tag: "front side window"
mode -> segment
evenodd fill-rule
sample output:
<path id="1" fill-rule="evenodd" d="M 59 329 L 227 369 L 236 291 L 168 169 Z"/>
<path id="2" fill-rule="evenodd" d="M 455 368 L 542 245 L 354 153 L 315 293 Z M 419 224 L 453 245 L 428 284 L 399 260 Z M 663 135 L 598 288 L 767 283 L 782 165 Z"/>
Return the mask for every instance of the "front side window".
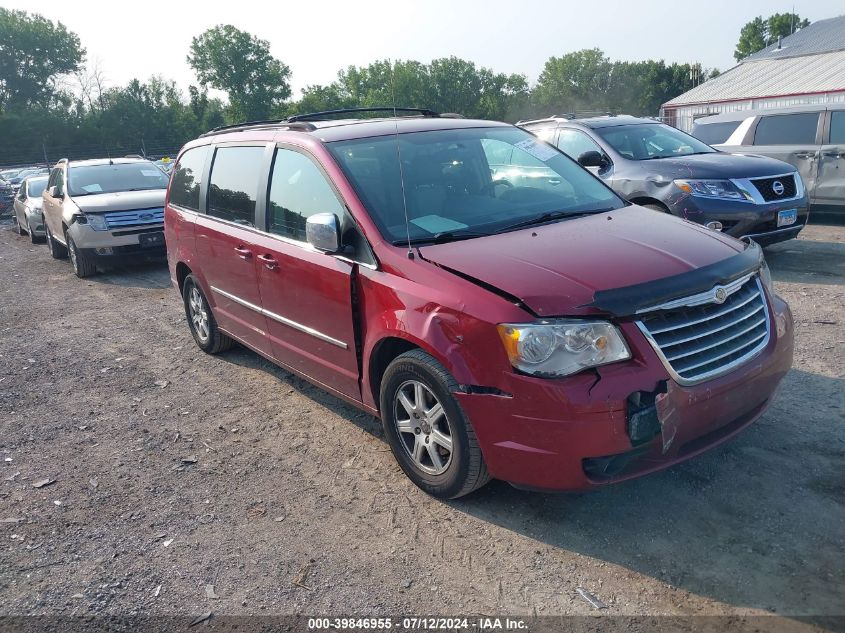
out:
<path id="1" fill-rule="evenodd" d="M 208 214 L 229 221 L 254 227 L 255 219 L 255 211 L 259 178 L 262 169 L 264 148 L 259 146 L 248 147 L 222 147 L 217 149 L 212 167 L 209 183 L 208 202 Z"/>
<path id="2" fill-rule="evenodd" d="M 412 241 L 435 241 L 462 234 L 467 237 L 515 229 L 517 225 L 552 215 L 555 219 L 621 208 L 627 204 L 593 175 L 562 153 L 522 129 L 510 127 L 481 127 L 408 133 L 397 136 L 373 137 L 332 142 L 327 145 L 386 239 L 397 245 L 407 241 L 409 233 Z M 397 162 L 399 154 L 402 160 L 402 170 Z"/>
<path id="3" fill-rule="evenodd" d="M 584 153 L 590 151 L 595 151 L 604 154 L 600 146 L 587 135 L 579 130 L 565 128 L 560 130 L 557 144 L 558 148 L 563 151 L 572 158 L 576 160 Z"/>
<path id="4" fill-rule="evenodd" d="M 192 210 L 199 210 L 199 203 L 204 167 L 210 146 L 202 146 L 187 150 L 180 159 L 175 169 L 170 187 L 170 203 Z"/>
<path id="5" fill-rule="evenodd" d="M 631 160 L 646 160 L 679 157 L 690 155 L 712 153 L 716 151 L 704 143 L 689 135 L 667 125 L 655 123 L 637 124 L 605 127 L 598 128 L 594 131 L 609 144 L 621 155 Z"/>
<path id="6" fill-rule="evenodd" d="M 819 117 L 819 113 L 804 113 L 764 116 L 758 122 L 754 139 L 754 145 L 814 145 Z"/>
<path id="7" fill-rule="evenodd" d="M 830 140 L 830 144 L 845 144 L 845 110 L 831 112 Z"/>
<path id="8" fill-rule="evenodd" d="M 334 213 L 339 220 L 343 217 L 344 209 L 325 177 L 315 163 L 302 153 L 285 149 L 278 149 L 273 163 L 267 212 L 269 232 L 299 241 L 306 241 L 306 220 L 312 215 L 319 213 Z"/>
<path id="9" fill-rule="evenodd" d="M 68 193 L 74 197 L 97 194 L 162 189 L 166 189 L 169 180 L 150 161 L 139 162 L 90 165 L 70 166 L 67 185 Z"/>

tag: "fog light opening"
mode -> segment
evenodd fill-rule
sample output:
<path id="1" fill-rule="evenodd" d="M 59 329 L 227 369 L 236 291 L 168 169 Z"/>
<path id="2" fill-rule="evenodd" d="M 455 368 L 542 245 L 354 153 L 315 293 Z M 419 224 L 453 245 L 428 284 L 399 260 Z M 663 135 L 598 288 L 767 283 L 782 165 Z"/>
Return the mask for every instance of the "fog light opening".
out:
<path id="1" fill-rule="evenodd" d="M 112 255 L 114 250 L 110 247 L 100 247 L 95 249 L 96 254 L 99 255 Z"/>

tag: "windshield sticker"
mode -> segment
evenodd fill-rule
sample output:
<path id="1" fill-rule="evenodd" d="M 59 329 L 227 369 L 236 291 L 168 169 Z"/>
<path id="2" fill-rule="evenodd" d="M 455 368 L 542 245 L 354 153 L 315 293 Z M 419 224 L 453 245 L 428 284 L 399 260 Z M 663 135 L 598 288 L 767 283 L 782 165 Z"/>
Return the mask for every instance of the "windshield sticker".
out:
<path id="1" fill-rule="evenodd" d="M 514 144 L 514 146 L 530 154 L 541 161 L 546 162 L 558 154 L 557 150 L 547 144 L 531 138 Z"/>
<path id="2" fill-rule="evenodd" d="M 103 191 L 102 187 L 98 184 L 94 183 L 96 184 L 91 184 L 80 187 L 86 192 L 89 193 L 98 193 Z"/>
<path id="3" fill-rule="evenodd" d="M 157 170 L 141 170 L 142 175 L 148 177 L 159 177 L 161 174 L 161 172 Z"/>
<path id="4" fill-rule="evenodd" d="M 429 215 L 411 220 L 411 223 L 432 234 L 435 234 L 449 231 L 462 230 L 468 228 L 468 225 L 446 218 L 436 215 Z"/>

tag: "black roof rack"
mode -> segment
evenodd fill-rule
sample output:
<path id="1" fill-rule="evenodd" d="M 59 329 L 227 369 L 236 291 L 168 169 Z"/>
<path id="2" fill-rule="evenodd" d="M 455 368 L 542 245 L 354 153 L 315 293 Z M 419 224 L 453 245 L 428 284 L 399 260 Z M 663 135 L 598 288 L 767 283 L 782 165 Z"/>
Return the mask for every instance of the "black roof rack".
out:
<path id="1" fill-rule="evenodd" d="M 362 107 L 358 108 L 349 108 L 332 110 L 310 113 L 295 115 L 288 118 L 286 122 L 294 122 L 310 120 L 322 120 L 328 117 L 341 114 L 360 113 L 366 112 L 413 113 L 419 114 L 426 117 L 440 117 L 441 115 L 433 110 L 421 108 L 399 107 Z"/>
<path id="2" fill-rule="evenodd" d="M 256 127 L 267 127 L 278 126 L 285 127 L 289 129 L 305 131 L 312 131 L 317 128 L 309 123 L 304 122 L 300 123 L 294 122 L 290 122 L 285 119 L 274 119 L 270 120 L 258 120 L 216 127 L 200 136 L 203 137 L 214 135 L 218 133 L 232 132 L 244 130 Z"/>

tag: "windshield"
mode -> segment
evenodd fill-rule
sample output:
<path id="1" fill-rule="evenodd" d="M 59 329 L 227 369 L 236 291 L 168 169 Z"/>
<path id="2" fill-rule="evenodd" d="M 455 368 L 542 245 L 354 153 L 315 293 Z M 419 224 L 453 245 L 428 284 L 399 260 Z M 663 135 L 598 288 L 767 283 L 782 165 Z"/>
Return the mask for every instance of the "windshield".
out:
<path id="1" fill-rule="evenodd" d="M 716 151 L 711 147 L 691 136 L 667 125 L 655 123 L 651 124 L 646 123 L 608 127 L 599 127 L 594 130 L 623 157 L 632 160 L 644 160 L 677 157 L 694 154 L 712 153 Z"/>
<path id="2" fill-rule="evenodd" d="M 168 184 L 168 177 L 150 162 L 134 162 L 132 163 L 121 163 L 70 167 L 68 178 L 68 191 L 71 196 L 80 196 L 93 194 L 158 189 L 165 189 Z"/>
<path id="3" fill-rule="evenodd" d="M 409 232 L 411 241 L 432 241 L 445 235 L 470 237 L 514 228 L 518 224 L 530 224 L 532 220 L 546 221 L 572 215 L 616 209 L 627 205 L 612 190 L 561 152 L 520 129 L 493 127 L 406 133 L 397 137 L 388 136 L 332 142 L 328 146 L 386 239 L 397 244 L 407 241 Z M 404 179 L 404 199 L 398 159 L 400 154 Z M 409 221 L 406 229 L 405 204 Z"/>
<path id="4" fill-rule="evenodd" d="M 39 177 L 37 178 L 31 178 L 27 179 L 27 195 L 31 198 L 39 198 L 45 190 L 48 179 L 47 177 Z"/>

